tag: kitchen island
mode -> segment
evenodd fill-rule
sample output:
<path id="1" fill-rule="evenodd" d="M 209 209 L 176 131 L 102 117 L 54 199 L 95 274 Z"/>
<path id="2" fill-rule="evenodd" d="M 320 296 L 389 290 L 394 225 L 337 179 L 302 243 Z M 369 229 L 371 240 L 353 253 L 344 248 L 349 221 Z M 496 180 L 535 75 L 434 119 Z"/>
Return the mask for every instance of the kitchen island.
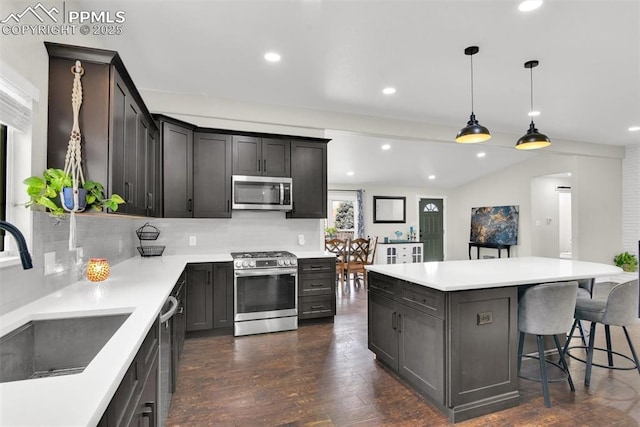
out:
<path id="1" fill-rule="evenodd" d="M 439 408 L 453 423 L 519 405 L 516 367 L 518 335 L 517 318 L 518 288 L 522 286 L 551 282 L 617 275 L 623 270 L 611 265 L 579 261 L 534 257 L 453 261 L 369 266 L 368 348 L 376 354 L 377 359 Z"/>

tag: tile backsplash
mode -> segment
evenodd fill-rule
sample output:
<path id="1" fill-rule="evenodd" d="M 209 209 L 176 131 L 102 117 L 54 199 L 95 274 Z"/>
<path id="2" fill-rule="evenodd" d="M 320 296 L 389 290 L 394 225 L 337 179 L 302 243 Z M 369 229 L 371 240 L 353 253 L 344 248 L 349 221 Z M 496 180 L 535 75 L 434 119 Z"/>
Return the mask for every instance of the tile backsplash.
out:
<path id="1" fill-rule="evenodd" d="M 69 219 L 57 220 L 42 212 L 33 212 L 33 242 L 30 246 L 34 268 L 30 270 L 24 270 L 18 265 L 0 269 L 0 315 L 15 309 L 75 282 L 81 277 L 83 265 L 92 257 L 106 258 L 114 265 L 138 254 L 136 247 L 140 245 L 135 230 L 148 222 L 159 229 L 161 233 L 157 241 L 144 241 L 143 245 L 166 245 L 164 255 L 222 253 L 245 250 L 270 250 L 317 251 L 322 249 L 322 235 L 324 219 L 286 219 L 284 212 L 234 211 L 232 219 L 193 219 L 135 218 L 116 215 L 77 215 L 77 247 L 82 247 L 82 260 L 77 263 L 77 252 L 68 250 L 69 228 Z M 45 275 L 44 254 L 55 252 L 55 262 L 51 274 Z M 304 246 L 299 243 L 299 235 L 304 237 Z"/>

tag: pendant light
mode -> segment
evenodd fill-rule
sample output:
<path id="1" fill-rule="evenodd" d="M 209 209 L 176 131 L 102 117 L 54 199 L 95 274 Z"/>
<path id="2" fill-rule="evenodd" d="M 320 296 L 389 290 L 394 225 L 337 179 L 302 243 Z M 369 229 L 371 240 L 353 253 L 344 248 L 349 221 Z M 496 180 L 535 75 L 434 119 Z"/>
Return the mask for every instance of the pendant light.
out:
<path id="1" fill-rule="evenodd" d="M 471 114 L 466 126 L 459 131 L 456 136 L 455 141 L 459 143 L 474 143 L 483 142 L 491 138 L 489 130 L 485 127 L 479 124 L 473 111 L 473 61 L 472 56 L 480 51 L 478 46 L 469 46 L 464 51 L 465 55 L 470 56 L 471 64 Z"/>
<path id="2" fill-rule="evenodd" d="M 515 146 L 516 149 L 526 150 L 530 150 L 542 148 L 549 146 L 551 143 L 550 139 L 545 135 L 540 133 L 539 132 L 534 123 L 532 114 L 533 110 L 533 68 L 539 65 L 539 61 L 535 60 L 525 62 L 524 67 L 531 70 L 530 85 L 530 114 L 532 118 L 529 128 L 524 136 L 521 137 L 517 142 Z"/>

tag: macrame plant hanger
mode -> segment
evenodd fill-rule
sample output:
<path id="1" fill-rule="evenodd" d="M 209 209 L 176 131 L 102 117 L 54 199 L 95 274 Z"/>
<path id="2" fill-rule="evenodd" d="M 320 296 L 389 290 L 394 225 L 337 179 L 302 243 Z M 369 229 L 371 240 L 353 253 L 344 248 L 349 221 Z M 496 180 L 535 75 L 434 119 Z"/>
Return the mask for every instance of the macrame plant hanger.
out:
<path id="1" fill-rule="evenodd" d="M 76 222 L 75 213 L 83 211 L 84 207 L 79 209 L 79 188 L 82 188 L 85 181 L 82 170 L 81 141 L 81 134 L 79 126 L 79 113 L 82 102 L 82 93 L 81 76 L 85 73 L 80 61 L 76 61 L 74 66 L 71 67 L 71 72 L 74 76 L 72 93 L 73 125 L 66 153 L 64 171 L 67 175 L 71 177 L 73 194 L 73 208 L 67 207 L 64 201 L 64 195 L 61 191 L 60 196 L 63 208 L 70 213 L 69 250 L 76 249 Z"/>

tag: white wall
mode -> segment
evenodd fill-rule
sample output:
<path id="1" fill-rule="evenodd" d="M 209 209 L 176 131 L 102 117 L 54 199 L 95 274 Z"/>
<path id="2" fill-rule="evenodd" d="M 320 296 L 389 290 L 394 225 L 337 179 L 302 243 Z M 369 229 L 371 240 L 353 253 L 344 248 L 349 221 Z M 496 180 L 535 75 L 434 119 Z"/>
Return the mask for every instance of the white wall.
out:
<path id="1" fill-rule="evenodd" d="M 557 155 L 545 153 L 532 159 L 520 163 L 455 189 L 449 197 L 447 246 L 450 250 L 448 259 L 467 259 L 468 253 L 467 246 L 470 222 L 470 211 L 472 207 L 499 205 L 520 205 L 518 245 L 512 249 L 512 256 L 532 256 L 533 241 L 532 232 L 535 223 L 532 216 L 531 189 L 531 180 L 536 177 L 563 172 L 572 172 L 572 217 L 573 259 L 608 263 L 621 246 L 621 159 L 596 157 Z"/>
<path id="2" fill-rule="evenodd" d="M 640 240 L 640 145 L 626 147 L 626 155 L 623 161 L 622 202 L 622 229 L 623 241 L 621 250 L 619 252 L 627 251 L 638 256 L 638 243 Z"/>
<path id="3" fill-rule="evenodd" d="M 556 190 L 556 186 L 570 186 L 570 180 L 566 179 L 546 177 L 534 177 L 531 181 L 531 197 L 532 201 L 531 210 L 531 218 L 533 226 L 532 232 L 531 251 L 531 255 L 558 258 L 560 251 L 560 211 L 559 194 Z"/>

